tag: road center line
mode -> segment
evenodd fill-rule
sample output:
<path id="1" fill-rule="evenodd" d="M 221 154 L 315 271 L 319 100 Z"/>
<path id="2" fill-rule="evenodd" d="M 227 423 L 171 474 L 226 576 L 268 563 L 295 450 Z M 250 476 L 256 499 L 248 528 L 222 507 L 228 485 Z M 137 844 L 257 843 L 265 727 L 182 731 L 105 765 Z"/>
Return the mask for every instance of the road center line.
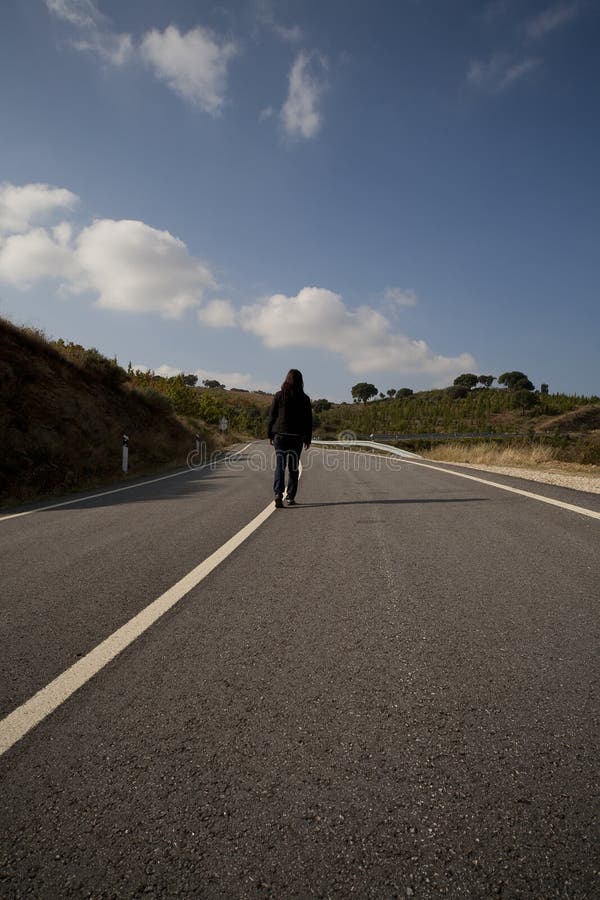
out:
<path id="1" fill-rule="evenodd" d="M 50 714 L 134 641 L 203 580 L 269 518 L 275 508 L 272 501 L 267 507 L 216 551 L 145 608 L 31 698 L 0 721 L 0 756 Z"/>
<path id="2" fill-rule="evenodd" d="M 187 474 L 192 471 L 198 471 L 206 468 L 213 463 L 205 463 L 205 464 L 148 480 L 142 481 L 117 488 L 93 494 L 75 498 L 42 507 L 37 507 L 33 509 L 11 514 L 0 516 L 0 522 L 9 520 L 56 508 L 83 502 L 90 500 L 124 491 L 130 490 Z M 244 452 L 251 445 L 252 441 L 244 447 L 228 456 L 216 462 L 224 462 Z"/>

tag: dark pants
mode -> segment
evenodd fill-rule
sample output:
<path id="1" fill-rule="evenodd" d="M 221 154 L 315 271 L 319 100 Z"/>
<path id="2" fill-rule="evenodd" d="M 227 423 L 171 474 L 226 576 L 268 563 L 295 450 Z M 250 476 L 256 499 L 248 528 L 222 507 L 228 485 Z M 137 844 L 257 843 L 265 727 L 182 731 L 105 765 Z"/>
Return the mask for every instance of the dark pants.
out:
<path id="1" fill-rule="evenodd" d="M 286 467 L 288 468 L 287 499 L 294 499 L 297 489 L 299 474 L 299 463 L 303 442 L 300 436 L 275 434 L 273 440 L 276 456 L 276 462 L 274 484 L 274 494 L 282 496 L 284 492 Z"/>

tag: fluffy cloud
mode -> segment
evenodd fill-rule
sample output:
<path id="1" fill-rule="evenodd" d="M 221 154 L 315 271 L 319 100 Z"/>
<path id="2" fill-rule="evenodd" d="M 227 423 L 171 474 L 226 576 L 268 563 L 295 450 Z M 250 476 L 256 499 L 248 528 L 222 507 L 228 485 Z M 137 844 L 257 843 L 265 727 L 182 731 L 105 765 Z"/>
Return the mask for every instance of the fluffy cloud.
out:
<path id="1" fill-rule="evenodd" d="M 24 234 L 16 234 L 9 237 L 0 245 L 0 279 L 22 289 L 28 288 L 37 280 L 49 277 L 61 279 L 68 279 L 77 276 L 77 264 L 69 244 L 70 234 L 70 225 L 63 223 L 50 232 L 42 228 L 35 228 Z"/>
<path id="2" fill-rule="evenodd" d="M 389 320 L 370 306 L 362 306 L 354 311 L 347 308 L 339 295 L 331 291 L 315 287 L 305 287 L 294 297 L 276 294 L 256 304 L 243 307 L 240 315 L 242 328 L 259 336 L 266 346 L 274 348 L 297 346 L 317 347 L 337 354 L 344 359 L 350 371 L 357 374 L 390 371 L 401 373 L 426 373 L 438 376 L 449 376 L 474 367 L 473 357 L 468 352 L 454 358 L 442 356 L 431 351 L 425 342 L 412 340 L 400 333 L 393 332 Z"/>
<path id="3" fill-rule="evenodd" d="M 11 234 L 25 232 L 30 226 L 58 209 L 69 209 L 75 206 L 79 198 L 69 190 L 58 188 L 54 188 L 46 184 L 34 183 L 23 186 L 16 186 L 9 183 L 0 183 L 0 233 Z"/>
<path id="4" fill-rule="evenodd" d="M 77 198 L 71 192 L 38 185 L 28 185 L 22 188 L 4 184 L 4 225 L 12 225 L 13 233 L 0 240 L 0 279 L 24 290 L 40 279 L 60 280 L 63 290 L 73 293 L 88 292 L 94 294 L 100 307 L 132 312 L 156 312 L 168 318 L 179 317 L 188 308 L 200 306 L 207 291 L 215 290 L 216 282 L 208 267 L 190 255 L 184 242 L 165 231 L 158 230 L 140 221 L 103 219 L 95 221 L 74 236 L 70 224 L 64 221 L 52 228 L 33 227 L 26 231 L 27 223 L 38 215 L 71 203 Z M 208 309 L 205 323 L 224 326 L 232 312 L 226 301 L 215 301 Z"/>
<path id="5" fill-rule="evenodd" d="M 493 54 L 488 61 L 472 61 L 467 77 L 468 82 L 475 87 L 493 93 L 501 93 L 532 72 L 541 64 L 541 59 L 531 57 L 520 60 L 516 60 L 505 54 Z"/>
<path id="6" fill-rule="evenodd" d="M 568 3 L 562 2 L 548 8 L 542 12 L 532 20 L 527 27 L 527 36 L 533 39 L 539 39 L 544 37 L 550 32 L 566 24 L 578 14 L 579 10 L 579 2 L 574 2 Z"/>
<path id="7" fill-rule="evenodd" d="M 287 135 L 291 137 L 311 138 L 316 135 L 322 125 L 322 116 L 319 109 L 319 102 L 324 89 L 322 74 L 326 67 L 326 61 L 321 57 L 315 54 L 309 54 L 303 49 L 295 59 L 290 72 L 288 95 L 281 111 L 281 121 Z"/>
<path id="8" fill-rule="evenodd" d="M 237 51 L 235 43 L 221 41 L 209 30 L 198 26 L 182 35 L 173 24 L 163 31 L 153 30 L 145 35 L 141 45 L 142 56 L 153 68 L 157 77 L 163 80 L 177 93 L 210 114 L 218 114 L 224 102 L 228 64 Z"/>
<path id="9" fill-rule="evenodd" d="M 197 315 L 200 322 L 213 327 L 232 327 L 236 325 L 236 312 L 230 300 L 216 299 L 210 301 L 198 311 Z"/>
<path id="10" fill-rule="evenodd" d="M 72 291 L 88 290 L 97 293 L 99 306 L 112 309 L 134 312 L 157 312 L 168 318 L 177 318 L 187 309 L 201 304 L 205 290 L 216 287 L 215 282 L 208 268 L 190 256 L 184 243 L 166 231 L 157 230 L 140 221 L 122 220 L 98 220 L 83 230 L 76 241 L 75 253 L 81 274 L 72 284 Z"/>

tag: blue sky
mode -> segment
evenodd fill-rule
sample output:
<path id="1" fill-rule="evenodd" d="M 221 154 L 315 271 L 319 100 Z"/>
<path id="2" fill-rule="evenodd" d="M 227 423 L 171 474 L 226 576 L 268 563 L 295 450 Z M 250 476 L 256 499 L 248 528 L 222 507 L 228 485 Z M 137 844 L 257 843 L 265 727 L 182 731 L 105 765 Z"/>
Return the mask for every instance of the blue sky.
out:
<path id="1" fill-rule="evenodd" d="M 303 370 L 309 394 L 344 400 L 355 381 L 372 380 L 379 388 L 444 386 L 462 371 L 493 374 L 517 368 L 554 390 L 599 394 L 600 126 L 600 3 L 596 0 L 319 0 L 243 0 L 212 3 L 188 0 L 4 0 L 0 42 L 0 314 L 158 371 L 196 371 L 234 386 L 273 388 L 292 366 Z"/>

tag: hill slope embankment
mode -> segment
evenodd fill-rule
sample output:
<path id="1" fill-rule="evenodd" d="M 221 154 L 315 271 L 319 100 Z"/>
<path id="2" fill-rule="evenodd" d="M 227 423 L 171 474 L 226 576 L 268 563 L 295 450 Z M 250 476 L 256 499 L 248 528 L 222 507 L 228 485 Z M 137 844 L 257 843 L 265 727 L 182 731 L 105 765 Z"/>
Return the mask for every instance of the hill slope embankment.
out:
<path id="1" fill-rule="evenodd" d="M 137 389 L 129 383 L 123 369 L 94 350 L 84 351 L 77 361 L 72 360 L 35 331 L 20 328 L 0 318 L 0 503 L 25 500 L 87 487 L 121 477 L 122 435 L 129 435 L 130 475 L 138 475 L 170 465 L 183 464 L 193 444 L 193 428 L 174 414 L 168 401 L 154 391 Z"/>

